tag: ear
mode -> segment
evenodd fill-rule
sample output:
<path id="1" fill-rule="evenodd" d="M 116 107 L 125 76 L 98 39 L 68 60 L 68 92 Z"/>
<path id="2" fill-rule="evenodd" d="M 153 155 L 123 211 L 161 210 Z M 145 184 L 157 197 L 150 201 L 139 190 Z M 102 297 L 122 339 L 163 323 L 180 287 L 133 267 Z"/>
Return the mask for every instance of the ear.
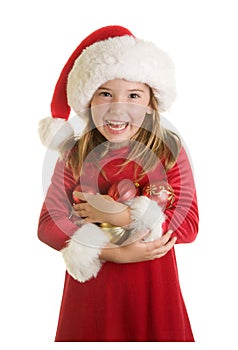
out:
<path id="1" fill-rule="evenodd" d="M 153 110 L 154 111 L 152 107 L 150 106 L 148 106 L 146 110 L 146 113 L 149 114 L 153 114 Z"/>

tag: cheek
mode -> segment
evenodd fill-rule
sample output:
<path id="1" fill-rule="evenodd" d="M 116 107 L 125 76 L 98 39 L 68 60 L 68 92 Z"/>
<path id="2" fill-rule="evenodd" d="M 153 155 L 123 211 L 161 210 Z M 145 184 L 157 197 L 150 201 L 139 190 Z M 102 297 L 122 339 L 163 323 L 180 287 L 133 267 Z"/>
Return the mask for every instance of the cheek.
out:
<path id="1" fill-rule="evenodd" d="M 94 105 L 96 106 L 91 106 L 91 115 L 95 125 L 98 127 L 101 127 L 99 126 L 103 125 L 103 118 L 107 111 L 107 107 L 104 105 Z"/>
<path id="2" fill-rule="evenodd" d="M 95 126 L 98 127 L 99 127 L 101 123 L 100 118 L 101 117 L 96 114 L 98 113 L 91 113 L 92 119 L 94 123 Z"/>
<path id="3" fill-rule="evenodd" d="M 146 114 L 146 108 L 144 107 L 140 107 L 135 109 L 133 110 L 135 111 L 131 111 L 131 115 L 132 123 L 134 127 L 139 128 L 142 124 L 145 118 Z"/>

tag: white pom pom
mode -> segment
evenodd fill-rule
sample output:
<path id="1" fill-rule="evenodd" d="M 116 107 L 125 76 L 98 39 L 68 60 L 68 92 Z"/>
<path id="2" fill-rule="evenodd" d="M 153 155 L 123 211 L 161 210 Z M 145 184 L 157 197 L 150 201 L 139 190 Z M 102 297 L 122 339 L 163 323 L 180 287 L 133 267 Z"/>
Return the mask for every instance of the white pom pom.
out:
<path id="1" fill-rule="evenodd" d="M 74 135 L 74 131 L 72 127 L 69 122 L 68 123 L 65 119 L 59 118 L 46 117 L 39 122 L 39 128 L 38 130 L 41 141 L 42 142 L 44 146 L 49 147 L 49 148 L 54 150 L 58 150 L 64 141 L 68 139 L 70 137 Z"/>

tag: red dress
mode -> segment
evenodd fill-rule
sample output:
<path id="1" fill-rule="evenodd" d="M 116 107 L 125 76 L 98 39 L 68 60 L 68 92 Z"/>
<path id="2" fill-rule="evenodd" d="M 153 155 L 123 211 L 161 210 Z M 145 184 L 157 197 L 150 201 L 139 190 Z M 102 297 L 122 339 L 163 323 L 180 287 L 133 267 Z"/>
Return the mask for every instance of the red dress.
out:
<path id="1" fill-rule="evenodd" d="M 76 280 L 66 271 L 65 282 L 55 342 L 97 341 L 176 342 L 189 342 L 194 340 L 184 301 L 181 292 L 174 249 L 171 249 L 164 257 L 150 261 L 136 263 L 120 264 L 109 262 L 105 262 L 96 276 L 83 283 Z M 165 211 L 167 218 L 164 229 L 172 228 L 177 239 L 177 243 L 189 243 L 195 239 L 198 231 L 198 212 L 195 188 L 191 168 L 185 151 L 182 147 L 176 165 L 165 174 L 161 162 L 156 169 L 139 181 L 141 188 L 149 181 L 165 178 L 175 191 L 175 201 L 173 207 Z M 69 239 L 79 227 L 69 220 L 72 203 L 72 193 L 76 185 L 75 181 L 69 168 L 66 168 L 63 161 L 58 161 L 46 197 L 40 216 L 38 232 L 39 239 L 57 250 L 61 250 L 66 246 Z M 118 173 L 118 165 L 127 157 L 128 149 L 124 148 L 120 150 L 112 150 L 101 162 L 106 178 L 99 173 L 93 163 L 88 162 L 84 175 L 87 182 L 95 181 L 95 174 L 99 174 L 97 182 L 101 193 L 106 193 L 111 184 L 124 178 L 128 178 L 136 181 L 134 174 L 134 165 L 131 161 L 123 172 Z"/>

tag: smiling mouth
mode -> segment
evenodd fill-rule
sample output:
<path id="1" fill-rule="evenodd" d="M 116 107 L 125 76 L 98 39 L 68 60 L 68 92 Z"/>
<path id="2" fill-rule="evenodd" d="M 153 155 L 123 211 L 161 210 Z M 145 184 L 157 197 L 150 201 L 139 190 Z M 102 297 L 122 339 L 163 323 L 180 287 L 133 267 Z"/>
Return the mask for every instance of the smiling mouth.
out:
<path id="1" fill-rule="evenodd" d="M 107 120 L 106 123 L 107 126 L 110 130 L 115 131 L 123 131 L 129 124 L 129 122 L 117 121 L 113 121 Z"/>

